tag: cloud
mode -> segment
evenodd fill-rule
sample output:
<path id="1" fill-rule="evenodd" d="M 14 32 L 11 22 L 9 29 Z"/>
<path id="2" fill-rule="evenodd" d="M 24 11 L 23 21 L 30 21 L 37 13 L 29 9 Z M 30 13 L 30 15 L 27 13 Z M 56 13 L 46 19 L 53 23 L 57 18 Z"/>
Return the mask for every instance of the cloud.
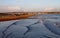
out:
<path id="1" fill-rule="evenodd" d="M 20 7 L 16 6 L 17 7 L 7 7 L 8 9 L 8 11 L 16 11 L 20 10 Z"/>
<path id="2" fill-rule="evenodd" d="M 60 8 L 56 8 L 50 7 L 46 7 L 44 10 L 44 12 L 60 12 Z"/>
<path id="3" fill-rule="evenodd" d="M 51 12 L 56 8 L 48 7 L 44 9 L 44 12 Z"/>
<path id="4" fill-rule="evenodd" d="M 33 12 L 37 11 L 41 11 L 44 12 L 42 11 L 47 12 L 60 12 L 60 8 L 56 8 L 50 7 L 46 7 L 42 9 L 43 8 L 32 9 L 34 8 L 30 9 L 32 8 L 22 8 L 19 6 L 0 6 L 0 13 L 12 12 L 18 12 L 22 11 L 26 12 L 26 11 L 30 12 L 35 11 Z"/>
<path id="5" fill-rule="evenodd" d="M 19 11 L 20 9 L 20 7 L 18 6 L 1 6 L 0 8 L 0 12 L 10 12 Z"/>

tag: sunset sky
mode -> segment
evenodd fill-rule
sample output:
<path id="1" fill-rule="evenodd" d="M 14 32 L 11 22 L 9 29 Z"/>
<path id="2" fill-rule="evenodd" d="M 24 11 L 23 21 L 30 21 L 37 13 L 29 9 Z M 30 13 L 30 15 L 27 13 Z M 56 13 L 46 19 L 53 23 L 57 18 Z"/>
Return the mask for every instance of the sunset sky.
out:
<path id="1" fill-rule="evenodd" d="M 60 0 L 0 0 L 0 12 L 4 12 L 17 11 L 24 11 L 22 10 L 27 11 L 55 11 L 55 10 L 58 11 L 60 10 Z M 58 10 L 56 10 L 56 9 L 57 9 Z"/>

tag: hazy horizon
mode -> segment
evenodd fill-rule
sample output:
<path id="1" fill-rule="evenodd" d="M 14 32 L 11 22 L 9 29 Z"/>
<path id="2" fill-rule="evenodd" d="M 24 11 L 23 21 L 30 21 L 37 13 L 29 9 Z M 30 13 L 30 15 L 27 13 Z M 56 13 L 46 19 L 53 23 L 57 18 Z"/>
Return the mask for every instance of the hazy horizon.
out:
<path id="1" fill-rule="evenodd" d="M 38 11 L 51 12 L 60 12 L 60 0 L 0 0 L 0 12 L 18 12 L 25 11 L 23 12 L 30 11 L 28 12 L 34 11 Z"/>

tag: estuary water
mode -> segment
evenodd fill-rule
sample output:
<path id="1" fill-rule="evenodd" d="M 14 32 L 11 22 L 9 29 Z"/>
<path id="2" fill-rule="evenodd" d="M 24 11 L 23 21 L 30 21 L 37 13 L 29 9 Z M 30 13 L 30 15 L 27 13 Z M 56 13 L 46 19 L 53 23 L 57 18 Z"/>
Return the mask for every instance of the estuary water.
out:
<path id="1" fill-rule="evenodd" d="M 44 15 L 39 15 L 31 17 L 29 18 L 36 18 L 34 19 L 28 19 L 16 20 L 8 21 L 0 22 L 0 38 L 60 38 L 60 14 L 42 14 Z"/>

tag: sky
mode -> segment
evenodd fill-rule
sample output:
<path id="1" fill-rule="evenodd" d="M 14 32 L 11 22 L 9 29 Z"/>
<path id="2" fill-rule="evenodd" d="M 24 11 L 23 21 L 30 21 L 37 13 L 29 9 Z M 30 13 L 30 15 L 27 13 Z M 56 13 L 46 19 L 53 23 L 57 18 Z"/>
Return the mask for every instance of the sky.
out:
<path id="1" fill-rule="evenodd" d="M 60 0 L 0 0 L 0 12 L 7 12 L 20 11 L 59 11 L 60 9 Z"/>

